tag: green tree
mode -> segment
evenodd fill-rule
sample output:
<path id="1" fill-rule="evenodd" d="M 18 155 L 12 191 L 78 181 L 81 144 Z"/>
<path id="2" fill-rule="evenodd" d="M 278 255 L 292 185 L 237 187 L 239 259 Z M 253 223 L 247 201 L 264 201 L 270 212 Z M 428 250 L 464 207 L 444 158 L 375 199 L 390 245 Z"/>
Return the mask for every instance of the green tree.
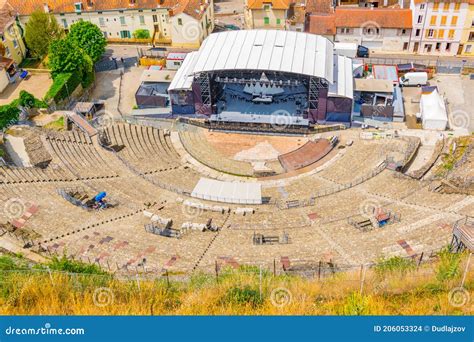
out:
<path id="1" fill-rule="evenodd" d="M 94 62 L 98 61 L 101 57 L 105 51 L 106 40 L 103 34 L 98 26 L 90 22 L 86 21 L 79 21 L 71 26 L 70 31 L 67 37 L 69 39 L 77 46 L 81 48 L 92 60 Z"/>
<path id="2" fill-rule="evenodd" d="M 149 39 L 150 37 L 150 31 L 146 29 L 139 29 L 133 32 L 133 37 L 137 39 Z"/>
<path id="3" fill-rule="evenodd" d="M 92 72 L 92 61 L 90 57 L 82 52 L 82 50 L 70 39 L 64 38 L 51 42 L 49 50 L 49 60 L 48 65 L 51 70 L 52 77 L 54 77 L 61 73 L 72 73 L 81 79 L 89 73 Z"/>
<path id="4" fill-rule="evenodd" d="M 25 41 L 32 55 L 38 58 L 42 59 L 47 55 L 50 44 L 53 40 L 56 40 L 62 37 L 64 33 L 62 29 L 58 24 L 56 18 L 52 15 L 36 9 L 31 15 L 25 26 L 25 33 L 24 35 Z"/>

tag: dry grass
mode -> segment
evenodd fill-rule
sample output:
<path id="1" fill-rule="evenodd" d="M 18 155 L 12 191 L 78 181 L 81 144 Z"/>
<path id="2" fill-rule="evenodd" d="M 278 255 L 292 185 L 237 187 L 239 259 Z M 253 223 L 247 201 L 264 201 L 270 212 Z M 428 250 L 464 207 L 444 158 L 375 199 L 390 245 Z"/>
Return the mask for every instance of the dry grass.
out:
<path id="1" fill-rule="evenodd" d="M 449 291 L 460 284 L 465 258 L 457 266 L 459 271 L 440 278 L 442 261 L 418 269 L 383 269 L 367 271 L 362 292 L 359 272 L 339 274 L 319 281 L 287 276 L 275 276 L 264 274 L 261 279 L 256 269 L 228 270 L 221 275 L 218 282 L 212 275 L 195 275 L 185 282 L 170 281 L 169 285 L 165 279 L 151 281 L 120 280 L 108 275 L 96 275 L 53 273 L 34 271 L 0 271 L 0 314 L 5 315 L 198 315 L 434 315 L 468 315 L 474 312 L 472 300 L 461 307 L 450 305 L 448 298 Z M 474 280 L 468 276 L 464 286 L 474 299 Z M 286 289 L 277 296 L 274 290 L 279 288 Z M 292 300 L 286 301 L 285 293 L 289 293 Z"/>

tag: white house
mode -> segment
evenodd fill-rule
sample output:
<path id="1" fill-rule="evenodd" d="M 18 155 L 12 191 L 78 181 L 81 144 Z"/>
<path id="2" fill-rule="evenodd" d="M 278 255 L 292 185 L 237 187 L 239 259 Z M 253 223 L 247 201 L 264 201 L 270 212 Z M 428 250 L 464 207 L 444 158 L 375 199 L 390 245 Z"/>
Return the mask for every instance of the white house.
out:
<path id="1" fill-rule="evenodd" d="M 333 14 L 322 14 L 310 15 L 308 28 L 309 32 L 326 36 L 333 34 L 335 42 L 348 43 L 352 43 L 365 46 L 372 50 L 395 51 L 406 51 L 409 45 L 412 23 L 411 10 L 407 9 L 391 8 L 373 8 L 351 7 L 337 7 Z"/>
<path id="2" fill-rule="evenodd" d="M 443 2 L 436 2 L 432 0 L 410 0 L 410 7 L 413 13 L 413 31 L 412 29 L 409 51 L 422 54 L 443 55 L 456 55 L 460 46 L 464 26 L 469 8 L 468 0 L 446 0 Z"/>

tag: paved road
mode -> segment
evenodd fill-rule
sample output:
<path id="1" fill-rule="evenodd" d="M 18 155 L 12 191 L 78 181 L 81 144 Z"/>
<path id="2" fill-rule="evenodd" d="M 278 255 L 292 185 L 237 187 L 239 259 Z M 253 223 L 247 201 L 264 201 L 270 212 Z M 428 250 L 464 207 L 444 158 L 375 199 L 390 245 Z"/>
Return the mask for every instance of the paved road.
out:
<path id="1" fill-rule="evenodd" d="M 430 55 L 410 54 L 401 53 L 397 54 L 379 53 L 371 53 L 370 58 L 397 59 L 406 59 L 424 61 L 422 60 L 437 61 L 454 61 L 459 62 L 465 60 L 471 63 L 474 63 L 474 57 L 458 56 L 434 56 Z M 151 47 L 147 45 L 110 44 L 106 48 L 106 56 L 111 56 L 120 58 L 133 57 L 138 55 L 139 49 L 146 49 Z"/>
<path id="2" fill-rule="evenodd" d="M 474 57 L 460 56 L 436 56 L 432 55 L 412 54 L 408 54 L 402 53 L 398 54 L 378 53 L 371 53 L 370 56 L 372 58 L 396 59 L 409 59 L 413 60 L 446 61 L 454 61 L 459 62 L 465 60 L 471 63 L 474 63 Z"/>

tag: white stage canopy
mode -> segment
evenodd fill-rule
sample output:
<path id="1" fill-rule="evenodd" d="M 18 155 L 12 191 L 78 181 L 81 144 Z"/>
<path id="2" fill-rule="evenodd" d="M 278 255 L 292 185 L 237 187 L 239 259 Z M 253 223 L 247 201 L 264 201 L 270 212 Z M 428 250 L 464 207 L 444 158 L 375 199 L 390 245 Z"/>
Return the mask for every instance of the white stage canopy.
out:
<path id="1" fill-rule="evenodd" d="M 333 43 L 323 36 L 300 32 L 275 30 L 237 30 L 210 34 L 203 42 L 198 51 L 188 54 L 170 86 L 169 90 L 191 89 L 191 76 L 204 72 L 232 70 L 272 71 L 292 73 L 322 78 L 333 84 L 333 66 Z"/>
<path id="2" fill-rule="evenodd" d="M 215 180 L 213 179 L 201 178 L 190 195 L 193 197 L 208 200 L 221 202 L 241 204 L 262 204 L 261 189 L 261 184 L 249 182 L 228 182 Z"/>

